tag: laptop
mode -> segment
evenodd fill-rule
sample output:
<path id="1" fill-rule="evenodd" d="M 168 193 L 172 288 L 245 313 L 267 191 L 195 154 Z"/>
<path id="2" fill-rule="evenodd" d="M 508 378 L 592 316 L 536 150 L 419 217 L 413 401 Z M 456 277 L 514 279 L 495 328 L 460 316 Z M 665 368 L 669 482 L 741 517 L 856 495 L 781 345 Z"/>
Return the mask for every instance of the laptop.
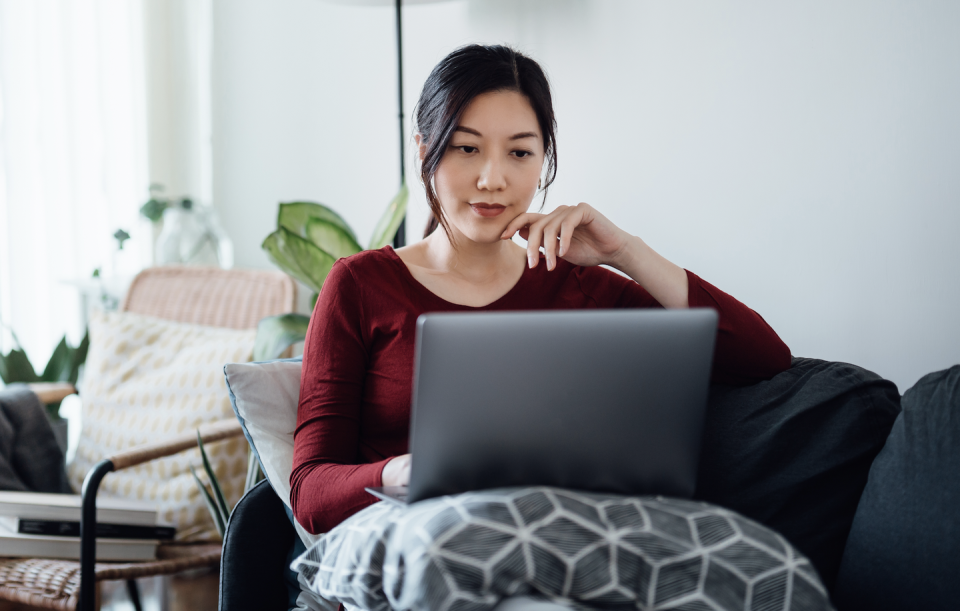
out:
<path id="1" fill-rule="evenodd" d="M 438 496 L 492 488 L 541 485 L 632 495 L 693 496 L 718 317 L 712 309 L 660 310 L 606 310 L 456 313 L 433 313 L 420 316 L 417 323 L 411 429 L 411 475 L 409 487 L 367 488 L 369 493 L 392 502 L 410 503 Z"/>

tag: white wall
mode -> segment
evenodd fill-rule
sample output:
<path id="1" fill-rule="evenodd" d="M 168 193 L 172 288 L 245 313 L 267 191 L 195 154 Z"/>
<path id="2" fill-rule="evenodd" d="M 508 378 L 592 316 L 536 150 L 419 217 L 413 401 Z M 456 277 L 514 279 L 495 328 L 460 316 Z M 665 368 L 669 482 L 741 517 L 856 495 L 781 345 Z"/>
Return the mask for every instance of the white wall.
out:
<path id="1" fill-rule="evenodd" d="M 960 40 L 960 4 L 934 0 L 773 3 L 756 1 L 506 0 L 458 0 L 405 8 L 405 102 L 409 114 L 431 66 L 456 46 L 470 42 L 511 43 L 540 61 L 552 79 L 559 127 L 559 174 L 547 206 L 586 200 L 673 260 L 741 299 L 764 316 L 797 355 L 854 362 L 897 382 L 902 392 L 927 372 L 960 362 L 960 272 L 960 239 Z M 311 0 L 217 0 L 214 5 L 213 98 L 214 200 L 236 245 L 238 267 L 270 267 L 258 244 L 273 229 L 277 202 L 305 198 L 338 208 L 364 240 L 398 185 L 393 14 L 390 8 L 347 6 Z M 420 187 L 414 183 L 407 239 L 418 239 L 427 212 Z"/>

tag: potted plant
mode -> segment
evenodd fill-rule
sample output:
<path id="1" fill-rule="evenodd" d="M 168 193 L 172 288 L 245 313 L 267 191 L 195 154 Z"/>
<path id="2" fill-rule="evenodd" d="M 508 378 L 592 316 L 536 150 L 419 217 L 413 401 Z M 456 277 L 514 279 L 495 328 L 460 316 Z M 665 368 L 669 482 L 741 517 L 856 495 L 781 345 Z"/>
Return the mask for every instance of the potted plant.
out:
<path id="1" fill-rule="evenodd" d="M 337 259 L 364 251 L 352 229 L 340 215 L 325 205 L 312 202 L 290 202 L 279 204 L 276 230 L 266 237 L 261 246 L 272 262 L 285 272 L 312 290 L 311 308 L 315 303 L 325 279 Z M 263 319 L 259 324 L 253 354 L 255 361 L 279 358 L 288 347 L 304 339 L 310 318 L 304 314 L 290 313 Z M 409 192 L 404 183 L 379 220 L 367 247 L 372 250 L 381 248 L 391 242 L 405 214 Z"/>

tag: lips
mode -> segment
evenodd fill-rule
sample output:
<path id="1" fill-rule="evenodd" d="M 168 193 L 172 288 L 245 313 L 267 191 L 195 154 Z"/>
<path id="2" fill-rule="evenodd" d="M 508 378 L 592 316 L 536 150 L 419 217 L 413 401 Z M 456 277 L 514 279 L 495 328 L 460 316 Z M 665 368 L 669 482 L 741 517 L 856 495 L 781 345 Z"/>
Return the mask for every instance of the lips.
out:
<path id="1" fill-rule="evenodd" d="M 490 218 L 498 216 L 507 208 L 503 205 L 497 204 L 490 204 L 481 202 L 479 203 L 473 203 L 469 205 L 475 213 L 481 217 Z"/>

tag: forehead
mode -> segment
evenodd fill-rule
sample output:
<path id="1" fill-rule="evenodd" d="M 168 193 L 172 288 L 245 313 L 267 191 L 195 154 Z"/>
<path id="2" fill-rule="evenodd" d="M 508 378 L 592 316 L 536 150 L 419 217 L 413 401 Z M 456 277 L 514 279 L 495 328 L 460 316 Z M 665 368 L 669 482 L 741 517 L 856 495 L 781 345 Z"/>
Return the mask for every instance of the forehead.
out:
<path id="1" fill-rule="evenodd" d="M 521 93 L 514 91 L 495 91 L 482 94 L 474 98 L 466 108 L 458 124 L 478 131 L 485 137 L 509 137 L 522 132 L 533 132 L 542 138 L 536 115 L 527 97 Z"/>

